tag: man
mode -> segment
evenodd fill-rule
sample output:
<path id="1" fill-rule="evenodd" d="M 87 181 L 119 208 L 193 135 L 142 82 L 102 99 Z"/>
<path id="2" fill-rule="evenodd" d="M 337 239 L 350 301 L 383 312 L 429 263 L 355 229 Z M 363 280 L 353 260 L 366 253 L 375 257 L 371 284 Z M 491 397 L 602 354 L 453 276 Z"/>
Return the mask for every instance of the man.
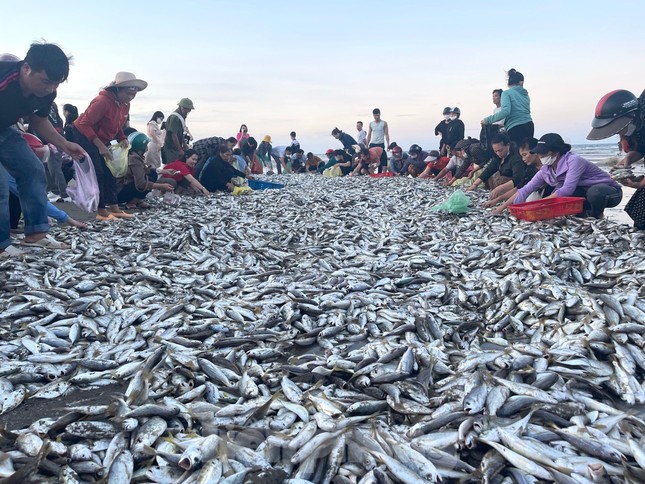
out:
<path id="1" fill-rule="evenodd" d="M 166 120 L 166 133 L 163 147 L 162 148 L 162 159 L 164 164 L 170 163 L 182 157 L 187 147 L 185 135 L 187 131 L 185 120 L 188 114 L 195 109 L 192 101 L 188 98 L 183 98 L 178 102 L 178 107 L 174 112 L 170 114 Z"/>
<path id="2" fill-rule="evenodd" d="M 298 140 L 296 138 L 296 133 L 297 132 L 294 131 L 290 132 L 290 134 L 291 144 L 290 142 L 291 152 L 295 154 L 300 148 L 300 144 Z"/>
<path id="3" fill-rule="evenodd" d="M 358 130 L 358 135 L 357 139 L 359 144 L 366 146 L 366 143 L 367 133 L 363 128 L 363 122 L 361 121 L 357 121 L 356 126 L 357 132 Z"/>
<path id="4" fill-rule="evenodd" d="M 381 113 L 379 108 L 374 108 L 373 113 L 374 121 L 370 122 L 366 142 L 367 148 L 378 147 L 382 148 L 380 163 L 378 169 L 379 173 L 387 171 L 387 157 L 385 147 L 390 144 L 389 130 L 388 123 L 380 118 Z"/>
<path id="5" fill-rule="evenodd" d="M 0 166 L 0 242 L 0 257 L 18 256 L 23 252 L 11 245 L 8 198 L 9 194 L 7 172 L 15 178 L 25 221 L 23 245 L 59 249 L 68 247 L 47 235 L 49 225 L 47 215 L 47 181 L 43 164 L 37 157 L 14 125 L 22 116 L 30 116 L 30 125 L 41 138 L 71 156 L 79 158 L 85 155 L 80 146 L 67 140 L 55 130 L 48 118 L 58 85 L 67 79 L 69 72 L 69 57 L 55 44 L 33 43 L 23 61 L 0 61 Z"/>
<path id="6" fill-rule="evenodd" d="M 354 147 L 357 143 L 355 139 L 348 134 L 342 131 L 336 127 L 332 130 L 331 135 L 342 143 L 344 150 L 346 154 L 346 159 L 351 161 L 356 154 Z"/>
<path id="7" fill-rule="evenodd" d="M 496 89 L 492 91 L 492 100 L 495 106 L 493 113 L 494 114 L 498 113 L 501 109 L 501 96 L 504 90 L 500 89 Z M 504 126 L 504 119 L 502 119 L 492 124 L 502 127 Z"/>
<path id="8" fill-rule="evenodd" d="M 305 171 L 306 156 L 305 155 L 304 150 L 300 149 L 293 154 L 292 159 L 292 169 L 294 173 L 304 173 Z"/>
<path id="9" fill-rule="evenodd" d="M 375 173 L 380 164 L 381 157 L 385 149 L 381 147 L 374 147 L 368 148 L 362 147 L 358 156 L 356 166 L 350 175 L 350 176 L 365 175 Z"/>
<path id="10" fill-rule="evenodd" d="M 286 170 L 286 165 L 292 154 L 290 146 L 276 146 L 271 148 L 271 157 L 275 160 L 278 174 L 282 174 L 282 169 L 285 168 Z"/>
<path id="11" fill-rule="evenodd" d="M 219 147 L 225 143 L 230 147 L 230 138 L 227 141 L 220 137 L 211 137 L 194 141 L 193 148 L 196 152 L 199 158 L 194 170 L 194 177 L 198 180 L 205 164 L 211 156 L 215 156 L 219 149 Z M 235 138 L 232 138 L 235 145 L 236 141 Z"/>

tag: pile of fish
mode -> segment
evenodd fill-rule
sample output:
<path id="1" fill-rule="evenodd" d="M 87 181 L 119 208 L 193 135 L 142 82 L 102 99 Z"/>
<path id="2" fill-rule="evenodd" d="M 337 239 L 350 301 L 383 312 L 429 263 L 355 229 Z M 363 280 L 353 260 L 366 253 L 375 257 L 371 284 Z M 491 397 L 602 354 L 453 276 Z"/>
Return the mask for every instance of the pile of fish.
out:
<path id="1" fill-rule="evenodd" d="M 471 212 L 459 216 L 429 211 L 451 193 L 431 182 L 409 179 L 335 178 L 291 175 L 278 178 L 287 187 L 234 198 L 226 194 L 182 200 L 181 206 L 142 211 L 136 219 L 101 225 L 84 232 L 60 231 L 55 234 L 73 247 L 65 252 L 40 251 L 0 263 L 0 476 L 10 482 L 148 482 L 243 483 L 536 482 L 643 482 L 645 478 L 645 352 L 645 235 L 608 221 L 572 218 L 530 223 L 505 217 L 487 217 L 479 206 L 485 194 L 475 194 Z"/>

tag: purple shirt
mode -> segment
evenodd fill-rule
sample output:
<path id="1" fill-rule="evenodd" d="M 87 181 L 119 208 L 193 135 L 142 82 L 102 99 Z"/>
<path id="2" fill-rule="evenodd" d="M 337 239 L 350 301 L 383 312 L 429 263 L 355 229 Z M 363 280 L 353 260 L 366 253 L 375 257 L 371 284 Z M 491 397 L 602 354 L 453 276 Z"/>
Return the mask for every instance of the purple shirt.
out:
<path id="1" fill-rule="evenodd" d="M 525 186 L 519 190 L 515 199 L 514 204 L 523 203 L 530 194 L 546 185 L 555 187 L 554 194 L 559 197 L 567 197 L 572 195 L 577 187 L 587 188 L 594 185 L 605 184 L 617 188 L 622 187 L 610 177 L 608 173 L 582 157 L 572 152 L 568 152 L 560 158 L 557 164 L 556 173 L 548 166 L 543 166 Z"/>

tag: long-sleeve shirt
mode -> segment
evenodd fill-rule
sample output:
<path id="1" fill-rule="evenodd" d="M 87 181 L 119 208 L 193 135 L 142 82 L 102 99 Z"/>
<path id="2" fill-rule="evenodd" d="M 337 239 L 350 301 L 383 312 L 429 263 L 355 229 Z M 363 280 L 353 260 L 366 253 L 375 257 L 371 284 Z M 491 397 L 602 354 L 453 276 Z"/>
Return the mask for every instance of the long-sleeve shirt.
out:
<path id="1" fill-rule="evenodd" d="M 115 94 L 111 91 L 107 90 L 102 90 L 97 97 L 93 99 L 88 107 L 79 117 L 74 123 L 79 132 L 92 142 L 97 138 L 103 143 L 107 144 L 112 140 L 121 141 L 127 139 L 122 129 L 128 118 L 130 103 L 123 104 L 118 101 Z"/>
<path id="2" fill-rule="evenodd" d="M 238 170 L 222 159 L 221 157 L 217 156 L 210 159 L 201 172 L 199 181 L 209 192 L 220 191 L 228 191 L 227 184 L 230 183 L 232 178 L 237 177 L 246 177 L 245 173 Z"/>
<path id="3" fill-rule="evenodd" d="M 402 167 L 401 172 L 403 175 L 407 174 L 410 165 L 414 166 L 421 172 L 426 169 L 426 165 L 425 161 L 429 155 L 426 151 L 421 151 L 416 158 L 412 158 L 412 156 L 408 156 Z"/>
<path id="4" fill-rule="evenodd" d="M 356 140 L 348 134 L 344 132 L 341 132 L 338 139 L 342 144 L 344 148 L 344 149 L 349 150 L 353 153 L 354 151 L 352 147 L 352 146 L 357 144 Z"/>
<path id="5" fill-rule="evenodd" d="M 514 127 L 532 121 L 530 113 L 530 100 L 527 90 L 517 84 L 502 92 L 501 99 L 501 109 L 493 115 L 484 118 L 484 124 L 491 124 L 504 119 L 505 129 L 508 131 Z"/>
<path id="6" fill-rule="evenodd" d="M 134 151 L 131 151 L 128 157 L 128 168 L 124 177 L 120 179 L 119 188 L 120 189 L 124 186 L 134 183 L 134 184 L 138 192 L 144 192 L 152 190 L 154 182 L 147 177 L 150 170 L 150 166 L 146 164 L 144 158 Z"/>
<path id="7" fill-rule="evenodd" d="M 454 149 L 455 145 L 460 141 L 464 139 L 465 131 L 465 126 L 463 122 L 459 119 L 455 119 L 448 123 L 444 141 L 451 149 Z"/>
<path id="8" fill-rule="evenodd" d="M 605 184 L 617 188 L 622 187 L 610 177 L 608 173 L 575 153 L 567 152 L 558 161 L 555 172 L 551 166 L 543 166 L 525 186 L 518 191 L 514 204 L 523 203 L 530 194 L 546 185 L 555 187 L 554 194 L 559 197 L 571 196 L 577 187 L 587 188 L 594 185 Z"/>
<path id="9" fill-rule="evenodd" d="M 488 181 L 497 171 L 502 176 L 507 177 L 512 179 L 514 188 L 521 188 L 527 181 L 525 178 L 526 170 L 530 169 L 523 161 L 521 157 L 517 152 L 510 150 L 508 155 L 502 160 L 495 155 L 485 167 L 479 178 L 484 182 Z"/>

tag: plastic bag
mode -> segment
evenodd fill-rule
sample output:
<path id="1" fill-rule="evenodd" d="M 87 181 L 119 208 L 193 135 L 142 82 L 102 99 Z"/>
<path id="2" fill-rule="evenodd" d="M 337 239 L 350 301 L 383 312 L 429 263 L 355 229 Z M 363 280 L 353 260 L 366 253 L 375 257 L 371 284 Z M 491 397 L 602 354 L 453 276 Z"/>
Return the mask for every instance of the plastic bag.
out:
<path id="1" fill-rule="evenodd" d="M 249 193 L 254 191 L 250 188 L 251 187 L 245 186 L 243 187 L 235 186 L 232 192 L 232 195 L 236 196 L 243 195 Z"/>
<path id="2" fill-rule="evenodd" d="M 460 214 L 461 213 L 466 213 L 470 204 L 470 198 L 466 195 L 461 190 L 457 190 L 443 203 L 435 206 L 431 208 L 431 211 L 444 211 L 450 213 Z"/>
<path id="3" fill-rule="evenodd" d="M 107 166 L 115 178 L 120 178 L 125 176 L 128 166 L 128 158 L 129 144 L 125 149 L 119 144 L 116 145 L 113 145 L 108 148 L 112 156 L 111 160 L 105 157 L 104 158 Z"/>
<path id="4" fill-rule="evenodd" d="M 330 177 L 338 177 L 343 175 L 342 170 L 340 166 L 338 165 L 333 165 L 333 166 L 323 171 L 323 176 Z"/>
<path id="5" fill-rule="evenodd" d="M 87 152 L 84 159 L 79 161 L 73 159 L 73 163 L 75 171 L 76 185 L 69 185 L 66 190 L 75 205 L 87 212 L 93 212 L 97 210 L 99 201 L 99 189 L 93 164 Z"/>

